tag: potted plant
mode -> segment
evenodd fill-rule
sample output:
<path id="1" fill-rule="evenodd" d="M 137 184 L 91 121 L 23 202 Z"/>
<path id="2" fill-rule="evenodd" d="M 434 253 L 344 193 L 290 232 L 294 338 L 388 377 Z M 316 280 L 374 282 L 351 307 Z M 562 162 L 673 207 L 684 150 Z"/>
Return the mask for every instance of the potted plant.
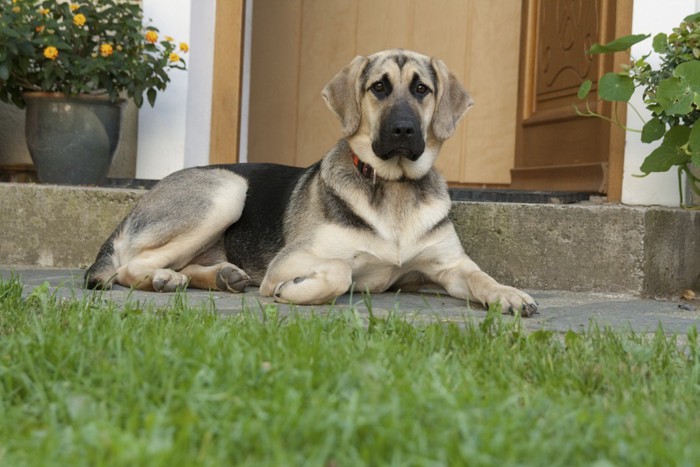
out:
<path id="1" fill-rule="evenodd" d="M 172 69 L 187 69 L 181 54 L 189 51 L 186 43 L 177 43 L 170 37 L 161 38 L 156 27 L 143 24 L 141 6 L 131 0 L 76 0 L 72 3 L 55 0 L 2 0 L 0 7 L 0 100 L 26 109 L 26 133 L 28 145 L 40 181 L 49 183 L 98 184 L 106 177 L 118 140 L 122 104 L 130 97 L 140 108 L 145 98 L 154 106 L 158 91 L 164 90 L 169 80 L 168 72 Z"/>
<path id="2" fill-rule="evenodd" d="M 640 168 L 644 176 L 654 172 L 665 172 L 676 166 L 678 173 L 681 205 L 684 206 L 681 175 L 685 173 L 688 187 L 700 197 L 700 179 L 697 171 L 700 167 L 700 125 L 694 125 L 700 116 L 700 13 L 696 13 L 685 18 L 682 23 L 669 34 L 659 33 L 653 38 L 652 47 L 661 57 L 660 67 L 654 68 L 648 61 L 649 55 L 634 59 L 619 72 L 608 72 L 599 79 L 597 92 L 600 98 L 607 101 L 628 103 L 636 88 L 643 88 L 644 105 L 652 114 L 641 130 L 625 129 L 641 132 L 641 140 L 647 144 L 661 139 L 661 144 L 646 157 Z M 649 35 L 627 35 L 604 45 L 595 44 L 588 50 L 589 54 L 611 53 L 628 50 L 631 46 L 651 36 Z M 580 86 L 578 95 L 582 99 L 586 99 L 592 87 L 592 81 L 586 80 Z M 607 118 L 591 110 L 587 102 L 586 110 L 581 115 Z M 623 126 L 617 119 L 611 119 L 613 123 Z"/>

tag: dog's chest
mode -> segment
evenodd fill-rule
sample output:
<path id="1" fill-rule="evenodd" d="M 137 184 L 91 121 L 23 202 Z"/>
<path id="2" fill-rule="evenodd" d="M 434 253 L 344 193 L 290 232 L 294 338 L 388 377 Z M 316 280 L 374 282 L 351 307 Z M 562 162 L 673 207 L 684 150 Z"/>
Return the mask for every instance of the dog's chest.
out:
<path id="1" fill-rule="evenodd" d="M 358 213 L 372 229 L 372 232 L 361 231 L 335 226 L 320 234 L 319 243 L 324 245 L 322 255 L 330 257 L 338 257 L 348 262 L 352 268 L 354 281 L 371 290 L 383 290 L 390 286 L 397 278 L 412 270 L 425 251 L 435 240 L 433 233 L 436 226 L 446 219 L 451 205 L 449 199 L 432 198 L 423 203 L 395 203 L 391 210 L 383 206 L 375 207 L 366 203 Z"/>
<path id="2" fill-rule="evenodd" d="M 412 246 L 416 245 L 439 223 L 445 219 L 449 212 L 451 203 L 448 197 L 428 196 L 422 198 L 415 196 L 408 196 L 401 190 L 387 190 L 381 203 L 373 204 L 365 200 L 356 204 L 360 210 L 359 214 L 366 220 L 376 233 L 377 240 L 385 242 L 388 249 L 392 245 L 398 254 L 410 252 Z"/>

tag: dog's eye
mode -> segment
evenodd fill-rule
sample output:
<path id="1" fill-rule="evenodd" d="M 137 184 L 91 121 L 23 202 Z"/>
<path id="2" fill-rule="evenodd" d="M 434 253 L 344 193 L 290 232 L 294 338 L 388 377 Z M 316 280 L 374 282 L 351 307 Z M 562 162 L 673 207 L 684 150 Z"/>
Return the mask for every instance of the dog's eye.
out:
<path id="1" fill-rule="evenodd" d="M 392 92 L 392 87 L 391 83 L 386 75 L 380 79 L 372 83 L 369 89 L 376 98 L 381 100 L 389 96 Z"/>
<path id="2" fill-rule="evenodd" d="M 427 86 L 421 83 L 419 83 L 416 87 L 416 93 L 423 95 L 427 93 L 429 90 Z"/>

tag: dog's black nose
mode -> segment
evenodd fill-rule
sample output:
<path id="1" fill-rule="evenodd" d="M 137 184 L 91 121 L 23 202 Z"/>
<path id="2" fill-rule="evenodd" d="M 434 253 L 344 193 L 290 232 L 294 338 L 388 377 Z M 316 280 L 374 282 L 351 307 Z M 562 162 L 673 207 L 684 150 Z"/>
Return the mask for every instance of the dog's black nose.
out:
<path id="1" fill-rule="evenodd" d="M 398 121 L 400 122 L 395 122 L 395 124 L 391 130 L 391 134 L 393 138 L 398 139 L 409 139 L 415 136 L 417 132 L 415 125 L 411 122 L 405 121 Z"/>
<path id="2" fill-rule="evenodd" d="M 382 159 L 387 160 L 393 157 L 404 157 L 414 161 L 421 156 L 425 148 L 419 115 L 407 103 L 398 103 L 383 114 L 378 136 L 373 142 L 372 147 L 376 155 Z"/>

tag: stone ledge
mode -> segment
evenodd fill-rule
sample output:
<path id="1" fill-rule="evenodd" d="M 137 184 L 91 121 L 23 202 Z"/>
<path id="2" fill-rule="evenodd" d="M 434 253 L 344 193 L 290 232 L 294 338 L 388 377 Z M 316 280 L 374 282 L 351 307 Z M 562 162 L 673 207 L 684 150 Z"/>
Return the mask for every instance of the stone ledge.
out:
<path id="1" fill-rule="evenodd" d="M 454 203 L 451 215 L 466 251 L 486 271 L 502 282 L 525 288 L 556 289 L 575 291 L 619 292 L 655 296 L 673 295 L 684 289 L 700 290 L 700 212 L 658 207 L 632 207 L 620 205 L 549 205 L 486 203 Z"/>
<path id="2" fill-rule="evenodd" d="M 486 271 L 502 282 L 525 288 L 556 290 L 617 292 L 656 296 L 673 295 L 684 289 L 700 290 L 700 212 L 656 207 L 632 207 L 616 205 L 560 205 L 466 202 L 454 202 L 451 216 L 467 252 Z M 0 183 L 0 265 L 83 268 L 92 262 L 101 244 L 145 191 L 137 190 Z"/>

